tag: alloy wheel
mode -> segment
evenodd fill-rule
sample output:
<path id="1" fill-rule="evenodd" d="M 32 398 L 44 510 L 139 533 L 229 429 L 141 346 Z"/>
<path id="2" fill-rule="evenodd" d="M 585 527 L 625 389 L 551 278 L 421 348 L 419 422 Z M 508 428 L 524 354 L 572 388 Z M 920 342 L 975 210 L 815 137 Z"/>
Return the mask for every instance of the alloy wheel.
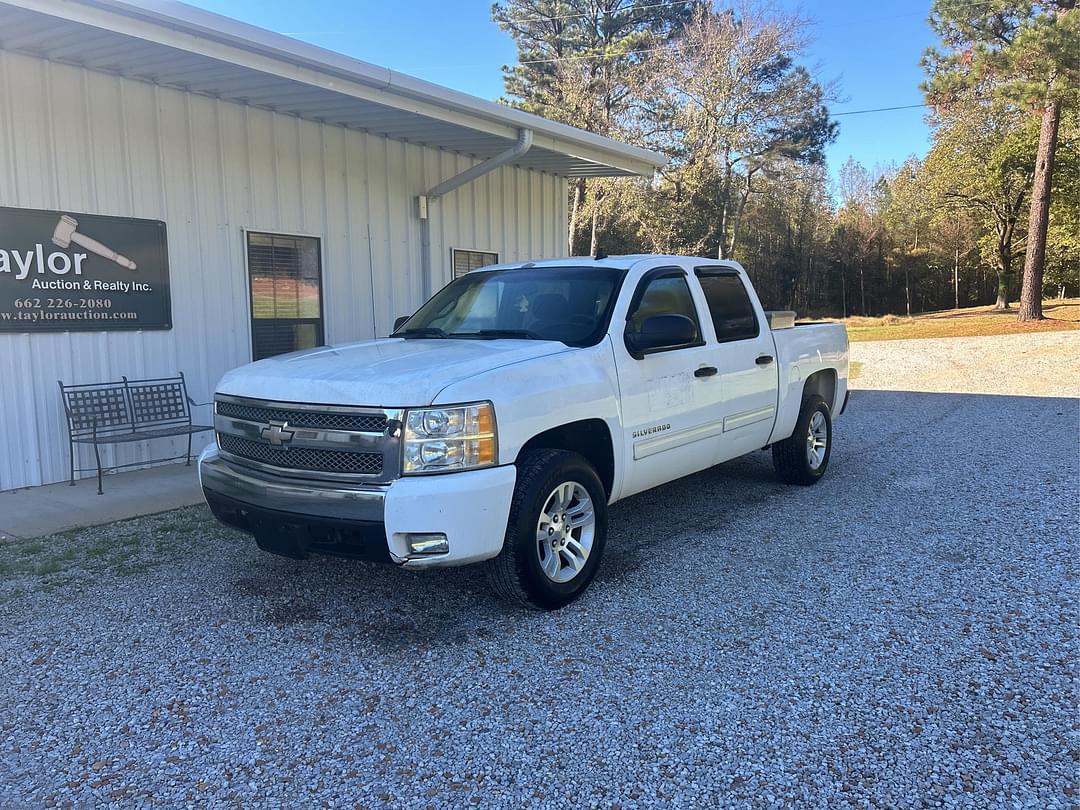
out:
<path id="1" fill-rule="evenodd" d="M 824 414 L 818 409 L 813 414 L 810 420 L 807 435 L 807 459 L 810 469 L 815 471 L 820 468 L 824 461 L 828 443 L 828 426 Z"/>
<path id="2" fill-rule="evenodd" d="M 536 536 L 536 548 L 541 568 L 549 579 L 555 582 L 564 583 L 571 581 L 583 570 L 591 552 L 595 533 L 596 518 L 592 500 L 584 486 L 576 482 L 563 482 L 553 490 L 545 501 L 537 523 Z"/>

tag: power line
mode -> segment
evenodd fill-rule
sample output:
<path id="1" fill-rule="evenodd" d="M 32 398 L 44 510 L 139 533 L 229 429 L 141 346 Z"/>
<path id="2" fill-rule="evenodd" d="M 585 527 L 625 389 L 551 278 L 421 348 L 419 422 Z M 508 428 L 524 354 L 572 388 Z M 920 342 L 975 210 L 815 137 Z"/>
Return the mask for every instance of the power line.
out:
<path id="1" fill-rule="evenodd" d="M 620 59 L 640 54 L 666 50 L 676 50 L 682 47 L 684 43 L 674 42 L 652 47 L 636 49 L 614 54 L 600 53 L 522 60 L 515 63 L 519 66 L 575 61 Z M 829 113 L 831 117 L 836 117 L 923 108 L 933 106 L 925 103 L 833 112 Z M 685 6 L 692 0 L 674 0 L 674 2 L 660 2 L 640 6 L 618 7 L 603 14 L 628 13 L 656 8 Z M 574 13 L 570 14 L 527 18 L 511 21 L 518 24 L 577 18 L 592 16 L 588 13 Z M 970 8 L 977 8 L 996 4 L 982 0 L 975 0 L 966 5 Z M 487 67 L 487 65 L 459 65 L 426 69 L 458 69 L 470 67 Z M 864 19 L 862 22 L 872 22 L 898 18 L 904 15 Z M 289 32 L 290 35 L 321 33 L 341 33 L 328 31 L 326 32 Z M 816 27 L 816 21 L 810 21 L 811 27 Z"/>
<path id="2" fill-rule="evenodd" d="M 647 9 L 668 7 L 672 8 L 689 5 L 693 0 L 675 0 L 675 2 L 662 2 L 639 6 L 620 7 L 600 14 L 614 14 L 635 12 Z M 590 12 L 563 15 L 541 16 L 516 20 L 512 22 L 520 23 L 543 22 L 581 17 L 592 17 Z M 851 24 L 883 21 L 905 17 L 916 16 L 916 12 L 907 12 L 902 14 L 858 19 L 846 20 L 841 27 L 847 27 Z M 964 4 L 964 8 L 972 8 L 993 7 L 997 5 L 996 0 L 974 0 L 972 2 Z M 917 12 L 918 16 L 928 17 L 928 12 Z M 817 21 L 811 18 L 810 25 L 816 25 Z M 721 8 L 721 12 L 735 9 Z M 831 24 L 825 27 L 832 28 L 839 27 Z M 650 17 L 644 19 L 659 19 L 659 17 Z"/>
<path id="3" fill-rule="evenodd" d="M 610 11 L 601 11 L 602 16 L 635 12 L 648 9 L 668 7 L 672 8 L 689 5 L 692 0 L 677 0 L 673 2 L 662 2 L 639 6 L 618 7 Z M 524 23 L 541 22 L 594 16 L 588 12 L 580 12 L 572 14 L 547 16 L 547 15 L 508 21 L 516 24 Z M 660 19 L 651 17 L 647 19 Z"/>
<path id="4" fill-rule="evenodd" d="M 851 28 L 855 24 L 883 22 L 916 16 L 928 17 L 928 12 L 906 12 L 884 16 L 846 19 L 839 24 L 835 23 L 824 24 L 812 16 L 807 18 L 807 24 L 813 28 L 825 28 L 831 30 Z M 687 6 L 694 0 L 672 0 L 672 2 L 661 2 L 638 6 L 619 7 L 602 13 L 608 15 L 634 12 L 656 8 Z M 352 36 L 351 31 L 339 28 L 330 30 L 305 30 L 276 32 L 282 35 L 292 37 L 319 35 L 335 35 Z M 580 12 L 571 14 L 533 17 L 509 21 L 518 24 L 540 22 L 594 16 L 588 12 Z M 975 0 L 963 6 L 968 9 L 988 7 L 993 8 L 998 4 L 996 0 Z M 660 15 L 637 18 L 639 22 L 650 20 L 660 20 Z M 459 67 L 473 67 L 466 65 Z"/>
<path id="5" fill-rule="evenodd" d="M 605 54 L 590 54 L 549 58 L 524 60 L 519 61 L 517 65 L 528 65 L 558 62 L 597 59 L 605 60 L 625 58 L 633 55 L 664 50 L 670 50 L 677 49 L 681 44 L 671 44 L 631 50 L 623 53 Z"/>
<path id="6" fill-rule="evenodd" d="M 589 60 L 609 60 L 626 58 L 634 55 L 664 50 L 670 50 L 682 47 L 682 43 L 673 43 L 671 44 L 635 49 L 619 53 L 599 53 L 521 60 L 509 67 L 528 65 Z M 472 64 L 461 64 L 404 68 L 405 71 L 414 70 L 455 70 L 465 68 L 488 68 L 487 64 L 474 63 Z"/>
<path id="7" fill-rule="evenodd" d="M 845 19 L 840 23 L 825 24 L 810 15 L 807 20 L 810 27 L 834 30 L 840 28 L 849 28 L 856 24 L 880 22 L 917 16 L 928 17 L 928 12 L 909 12 L 884 16 Z M 620 7 L 601 14 L 617 14 L 635 12 L 649 9 L 684 6 L 688 5 L 694 0 L 673 0 L 669 2 L 661 2 L 638 6 Z M 306 30 L 277 32 L 284 36 L 335 35 L 352 36 L 351 32 L 345 29 L 339 28 L 328 30 Z M 592 16 L 588 11 L 570 14 L 526 18 L 511 21 L 520 24 Z M 968 9 L 988 7 L 993 9 L 997 4 L 997 0 L 975 0 L 963 6 Z M 659 20 L 661 16 L 638 17 L 638 21 Z"/>
<path id="8" fill-rule="evenodd" d="M 690 5 L 694 0 L 675 0 L 671 2 L 660 2 L 637 6 L 620 6 L 608 11 L 600 10 L 599 15 L 603 17 L 621 14 L 631 14 L 650 9 L 684 7 Z M 591 12 L 578 12 L 569 14 L 533 17 L 507 20 L 508 24 L 517 25 L 580 18 L 588 18 L 594 16 Z M 321 31 L 300 31 L 280 32 L 286 36 L 313 35 L 343 34 L 348 32 L 337 29 Z M 643 17 L 635 17 L 637 22 L 662 19 L 661 15 L 650 15 Z"/>
<path id="9" fill-rule="evenodd" d="M 895 106 L 836 112 L 831 112 L 830 116 L 835 117 L 849 115 L 854 115 L 890 111 L 921 108 L 932 106 L 925 103 L 916 104 Z"/>

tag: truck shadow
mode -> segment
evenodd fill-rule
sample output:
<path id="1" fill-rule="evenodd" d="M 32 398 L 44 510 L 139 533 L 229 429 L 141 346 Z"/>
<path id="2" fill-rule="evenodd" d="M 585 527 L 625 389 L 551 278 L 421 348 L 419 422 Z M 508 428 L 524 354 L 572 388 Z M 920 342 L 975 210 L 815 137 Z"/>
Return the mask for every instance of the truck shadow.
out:
<path id="1" fill-rule="evenodd" d="M 830 554 L 868 553 L 856 535 L 880 514 L 947 512 L 964 518 L 1018 476 L 1035 474 L 1075 483 L 1080 399 L 861 390 L 853 392 L 847 413 L 836 423 L 836 439 L 828 475 L 814 487 L 788 487 L 774 478 L 769 451 L 758 452 L 621 501 L 611 508 L 609 538 L 604 561 L 590 591 L 566 612 L 602 610 L 612 601 L 647 616 L 646 598 L 634 596 L 645 584 L 662 588 L 665 567 L 675 576 L 700 562 L 692 583 L 681 582 L 687 599 L 713 600 L 716 594 L 745 588 L 748 577 L 785 577 L 785 560 L 813 554 L 826 543 Z M 436 647 L 522 632 L 522 624 L 541 627 L 545 615 L 501 602 L 489 592 L 481 567 L 415 572 L 345 560 L 314 557 L 305 561 L 292 561 L 259 552 L 247 537 L 222 529 L 237 538 L 230 559 L 230 597 L 271 627 L 307 627 L 346 636 L 385 651 Z M 1008 426 L 1035 425 L 1030 449 L 1018 448 Z M 961 549 L 942 548 L 942 564 L 963 564 L 968 554 Z M 1072 451 L 1049 453 L 1040 435 Z"/>

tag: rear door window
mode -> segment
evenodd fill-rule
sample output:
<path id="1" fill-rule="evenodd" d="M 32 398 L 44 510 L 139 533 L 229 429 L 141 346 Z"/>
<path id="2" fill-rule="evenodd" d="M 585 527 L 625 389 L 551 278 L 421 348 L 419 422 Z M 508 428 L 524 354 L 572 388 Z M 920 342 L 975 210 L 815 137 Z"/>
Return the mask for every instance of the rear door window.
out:
<path id="1" fill-rule="evenodd" d="M 743 282 L 735 270 L 699 268 L 696 273 L 706 298 L 710 314 L 718 342 L 727 342 L 755 338 L 759 333 L 759 325 L 751 300 Z"/>

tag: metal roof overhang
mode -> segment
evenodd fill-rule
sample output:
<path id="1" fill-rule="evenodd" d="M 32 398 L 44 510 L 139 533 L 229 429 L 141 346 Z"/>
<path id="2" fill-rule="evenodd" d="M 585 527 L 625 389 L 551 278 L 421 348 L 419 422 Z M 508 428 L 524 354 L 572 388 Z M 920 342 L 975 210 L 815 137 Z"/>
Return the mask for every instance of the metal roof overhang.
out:
<path id="1" fill-rule="evenodd" d="M 6 50 L 332 124 L 391 138 L 487 159 L 513 146 L 522 127 L 533 131 L 533 147 L 513 165 L 569 177 L 650 175 L 667 161 L 661 155 L 382 68 L 181 3 L 161 0 L 136 4 L 127 0 L 19 0 L 18 4 L 0 0 L 0 50 Z"/>

